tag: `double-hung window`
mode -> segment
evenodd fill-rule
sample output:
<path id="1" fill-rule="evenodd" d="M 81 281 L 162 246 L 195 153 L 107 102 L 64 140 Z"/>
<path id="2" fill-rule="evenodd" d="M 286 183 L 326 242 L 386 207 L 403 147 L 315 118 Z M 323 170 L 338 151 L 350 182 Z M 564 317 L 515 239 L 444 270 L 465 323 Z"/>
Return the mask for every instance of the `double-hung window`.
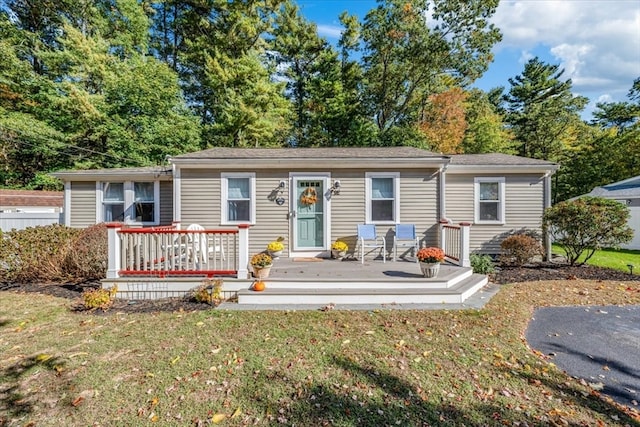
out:
<path id="1" fill-rule="evenodd" d="M 135 222 L 151 223 L 155 223 L 155 187 L 154 182 L 133 182 L 134 192 L 134 204 L 133 208 L 135 213 Z"/>
<path id="2" fill-rule="evenodd" d="M 391 224 L 399 222 L 399 173 L 366 173 L 366 219 L 368 223 L 372 223 Z"/>
<path id="3" fill-rule="evenodd" d="M 505 222 L 505 179 L 502 177 L 479 177 L 474 179 L 475 209 L 475 223 L 502 224 Z"/>
<path id="4" fill-rule="evenodd" d="M 125 222 L 125 201 L 124 182 L 108 182 L 102 184 L 102 218 L 99 219 L 99 222 L 103 221 L 108 222 Z"/>
<path id="5" fill-rule="evenodd" d="M 129 224 L 156 225 L 159 223 L 159 183 L 156 181 L 142 181 L 138 182 L 130 181 L 122 182 L 101 182 L 97 188 L 99 195 L 98 199 L 101 204 L 101 208 L 97 212 L 97 222 L 109 222 L 113 221 L 124 222 Z"/>
<path id="6" fill-rule="evenodd" d="M 222 210 L 221 215 L 223 224 L 255 224 L 255 173 L 223 173 L 221 177 L 222 187 L 221 191 L 222 195 Z"/>

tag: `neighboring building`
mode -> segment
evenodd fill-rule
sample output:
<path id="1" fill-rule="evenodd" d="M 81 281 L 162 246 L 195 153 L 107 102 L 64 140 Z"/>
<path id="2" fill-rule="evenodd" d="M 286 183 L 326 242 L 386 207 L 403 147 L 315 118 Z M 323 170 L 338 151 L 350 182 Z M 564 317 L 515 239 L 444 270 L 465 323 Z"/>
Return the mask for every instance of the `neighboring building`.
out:
<path id="1" fill-rule="evenodd" d="M 163 225 L 178 222 L 184 226 L 196 223 L 208 228 L 251 224 L 251 252 L 263 250 L 269 242 L 280 236 L 285 238 L 286 248 L 284 256 L 328 256 L 332 242 L 339 238 L 349 242 L 350 252 L 354 252 L 357 223 L 376 223 L 378 235 L 387 237 L 387 247 L 392 248 L 394 224 L 399 223 L 415 223 L 422 245 L 438 245 L 439 221 L 471 222 L 471 251 L 498 254 L 502 238 L 522 230 L 540 230 L 543 210 L 550 205 L 550 178 L 558 166 L 551 162 L 501 154 L 473 155 L 442 155 L 411 147 L 344 148 L 298 148 L 264 149 L 216 148 L 172 157 L 170 167 L 110 169 L 85 171 L 63 171 L 52 174 L 65 182 L 65 198 L 66 224 L 73 227 L 85 227 L 98 222 L 116 220 L 139 226 Z"/>
<path id="2" fill-rule="evenodd" d="M 640 250 L 640 175 L 631 178 L 599 187 L 594 188 L 590 193 L 583 195 L 588 196 L 601 197 L 618 201 L 625 204 L 629 208 L 630 216 L 628 224 L 634 231 L 634 235 L 633 240 L 628 244 L 620 246 L 624 248 Z"/>
<path id="3" fill-rule="evenodd" d="M 64 193 L 60 191 L 15 190 L 4 189 L 0 189 L 0 212 L 6 213 L 15 212 L 61 212 L 63 208 Z"/>
<path id="4" fill-rule="evenodd" d="M 15 229 L 20 230 L 29 227 L 43 225 L 56 224 L 61 222 L 64 203 L 64 193 L 53 191 L 19 190 L 14 190 L 0 189 L 0 231 L 8 231 Z"/>

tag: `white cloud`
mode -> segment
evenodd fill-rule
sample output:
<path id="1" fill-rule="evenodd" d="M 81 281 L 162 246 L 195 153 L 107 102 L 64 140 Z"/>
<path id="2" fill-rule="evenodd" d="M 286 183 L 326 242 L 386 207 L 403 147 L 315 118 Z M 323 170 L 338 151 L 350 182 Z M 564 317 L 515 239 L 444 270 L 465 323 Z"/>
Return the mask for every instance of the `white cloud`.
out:
<path id="1" fill-rule="evenodd" d="M 495 49 L 513 48 L 522 50 L 520 59 L 528 57 L 534 49 L 547 48 L 550 56 L 556 60 L 565 71 L 564 77 L 571 78 L 575 92 L 591 93 L 595 98 L 605 93 L 618 99 L 622 99 L 630 87 L 634 79 L 640 76 L 640 2 L 636 0 L 540 0 L 536 1 L 518 0 L 502 0 L 492 21 L 502 30 L 503 40 Z"/>
<path id="2" fill-rule="evenodd" d="M 317 29 L 318 34 L 322 37 L 325 37 L 331 39 L 337 39 L 341 36 L 342 27 L 338 26 L 318 24 Z"/>

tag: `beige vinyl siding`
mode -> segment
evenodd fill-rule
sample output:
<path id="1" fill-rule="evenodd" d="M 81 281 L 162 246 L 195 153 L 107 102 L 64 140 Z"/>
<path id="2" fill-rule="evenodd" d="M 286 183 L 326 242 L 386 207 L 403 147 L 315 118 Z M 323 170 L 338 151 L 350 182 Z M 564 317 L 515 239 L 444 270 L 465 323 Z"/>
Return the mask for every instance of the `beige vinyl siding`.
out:
<path id="1" fill-rule="evenodd" d="M 213 228 L 220 227 L 220 172 L 208 169 L 183 169 L 181 172 L 180 188 L 181 194 L 181 227 L 186 228 L 191 224 L 197 223 L 207 228 Z"/>
<path id="2" fill-rule="evenodd" d="M 436 245 L 438 241 L 438 196 L 437 192 L 438 186 L 436 170 L 430 171 L 404 171 L 400 173 L 400 222 L 415 224 L 418 235 L 421 241 L 428 245 Z M 338 178 L 341 182 L 341 190 L 339 195 L 334 196 L 331 203 L 332 235 L 332 242 L 339 239 L 345 241 L 349 246 L 349 254 L 357 250 L 356 245 L 357 225 L 365 222 L 366 197 L 365 188 L 365 170 L 333 173 L 331 177 L 332 181 Z M 388 252 L 392 251 L 394 225 L 376 225 L 378 235 L 386 237 Z"/>
<path id="3" fill-rule="evenodd" d="M 283 170 L 256 170 L 256 223 L 250 227 L 250 254 L 254 254 L 265 250 L 268 243 L 281 236 L 285 238 L 285 257 L 292 250 L 291 221 L 288 216 L 290 211 L 295 210 L 295 206 L 290 199 L 290 172 L 303 173 L 306 171 Z M 415 224 L 420 238 L 427 245 L 436 245 L 438 241 L 438 182 L 436 170 L 414 170 L 400 172 L 400 222 Z M 339 239 L 348 242 L 350 254 L 356 250 L 356 236 L 357 224 L 365 223 L 365 174 L 368 170 L 361 170 L 320 171 L 316 172 L 331 172 L 330 183 L 338 179 L 341 183 L 340 194 L 332 197 L 330 204 L 331 232 L 328 244 Z M 220 172 L 206 169 L 182 169 L 181 174 L 181 222 L 183 229 L 194 222 L 210 228 L 221 227 Z M 378 225 L 378 235 L 387 236 L 388 251 L 392 250 L 394 225 Z M 287 182 L 286 188 L 281 193 L 277 187 L 281 180 Z M 284 205 L 279 205 L 274 201 L 278 196 L 285 199 Z"/>
<path id="4" fill-rule="evenodd" d="M 439 201 L 438 192 L 438 177 L 437 170 L 421 171 L 401 172 L 401 202 L 400 223 L 412 223 L 416 225 L 416 232 L 420 240 L 420 245 L 431 246 L 438 246 L 438 225 L 439 221 L 438 214 L 439 211 L 438 206 Z M 393 237 L 386 242 L 388 246 L 393 244 Z"/>
<path id="5" fill-rule="evenodd" d="M 331 182 L 337 179 L 341 182 L 340 194 L 332 196 L 331 205 L 331 243 L 337 240 L 343 240 L 349 246 L 348 253 L 353 255 L 356 251 L 357 231 L 357 224 L 365 223 L 365 205 L 366 201 L 365 192 L 365 170 L 351 170 L 349 171 L 339 171 L 331 174 Z"/>
<path id="6" fill-rule="evenodd" d="M 96 223 L 96 182 L 71 182 L 70 221 L 70 227 L 81 228 L 88 227 Z"/>
<path id="7" fill-rule="evenodd" d="M 172 223 L 173 219 L 173 181 L 160 181 L 160 216 L 159 220 L 161 225 L 168 225 Z"/>
<path id="8" fill-rule="evenodd" d="M 446 179 L 446 217 L 455 224 L 462 222 L 474 222 L 474 178 L 483 176 L 500 177 L 505 176 L 505 225 L 473 224 L 471 228 L 471 251 L 485 253 L 496 254 L 500 253 L 500 244 L 503 239 L 513 233 L 526 230 L 540 231 L 544 207 L 543 202 L 544 183 L 541 175 L 509 175 L 491 174 L 477 175 L 447 174 Z"/>
<path id="9" fill-rule="evenodd" d="M 290 201 L 289 174 L 287 170 L 258 170 L 256 173 L 256 223 L 250 229 L 250 255 L 265 251 L 269 242 L 276 240 L 280 236 L 285 239 L 282 243 L 286 246 L 282 255 L 286 257 L 291 248 L 291 243 L 289 233 L 289 223 L 288 214 L 291 207 Z M 277 189 L 281 179 L 288 183 L 282 192 Z M 285 199 L 284 205 L 278 205 L 275 200 L 278 196 Z"/>

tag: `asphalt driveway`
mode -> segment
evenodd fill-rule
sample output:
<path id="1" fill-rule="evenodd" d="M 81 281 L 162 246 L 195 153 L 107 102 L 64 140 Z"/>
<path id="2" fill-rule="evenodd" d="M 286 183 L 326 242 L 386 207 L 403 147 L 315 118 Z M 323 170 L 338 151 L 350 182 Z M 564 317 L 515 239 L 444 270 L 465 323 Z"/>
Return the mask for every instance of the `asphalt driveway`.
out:
<path id="1" fill-rule="evenodd" d="M 582 378 L 596 387 L 603 387 L 601 391 L 619 403 L 638 409 L 640 405 L 640 306 L 591 306 L 587 307 L 554 307 L 537 309 L 526 333 L 526 338 L 530 346 L 544 354 L 552 357 L 554 363 L 571 376 Z"/>

